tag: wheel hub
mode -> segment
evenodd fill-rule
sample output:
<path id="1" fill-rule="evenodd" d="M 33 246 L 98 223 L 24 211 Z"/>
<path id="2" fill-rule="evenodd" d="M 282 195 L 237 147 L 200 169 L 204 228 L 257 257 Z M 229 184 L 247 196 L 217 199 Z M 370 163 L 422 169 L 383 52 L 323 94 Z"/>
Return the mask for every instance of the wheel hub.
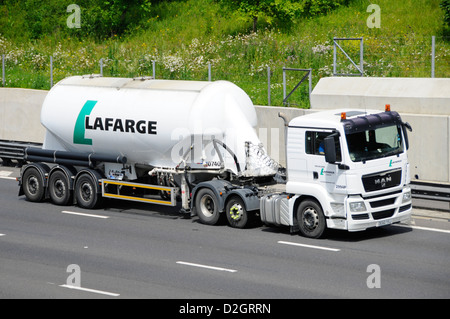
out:
<path id="1" fill-rule="evenodd" d="M 60 198 L 64 196 L 65 192 L 65 187 L 64 183 L 61 180 L 57 180 L 55 183 L 55 190 L 54 192 L 56 196 Z"/>
<path id="2" fill-rule="evenodd" d="M 303 218 L 303 224 L 305 227 L 306 228 L 310 230 L 313 230 L 318 227 L 319 223 L 319 216 L 317 212 L 312 208 L 308 208 L 304 211 Z"/>
<path id="3" fill-rule="evenodd" d="M 38 189 L 38 181 L 36 177 L 32 176 L 28 179 L 28 187 L 27 187 L 29 192 L 34 195 L 37 193 Z"/>
<path id="4" fill-rule="evenodd" d="M 81 190 L 81 195 L 84 201 L 85 199 L 86 203 L 88 201 L 91 199 L 92 189 L 91 185 L 87 183 L 86 183 L 82 185 Z"/>
<path id="5" fill-rule="evenodd" d="M 229 213 L 231 218 L 236 221 L 240 220 L 243 214 L 243 208 L 238 204 L 234 204 L 230 209 Z"/>
<path id="6" fill-rule="evenodd" d="M 214 202 L 212 198 L 208 195 L 202 196 L 200 208 L 203 214 L 204 215 L 210 217 L 213 215 L 214 211 Z"/>

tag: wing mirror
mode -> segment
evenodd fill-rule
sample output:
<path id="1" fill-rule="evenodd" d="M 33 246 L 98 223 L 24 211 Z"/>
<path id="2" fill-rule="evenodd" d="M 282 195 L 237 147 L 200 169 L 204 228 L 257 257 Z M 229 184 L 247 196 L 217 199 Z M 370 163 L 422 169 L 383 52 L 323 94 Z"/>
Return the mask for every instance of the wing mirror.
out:
<path id="1" fill-rule="evenodd" d="M 324 140 L 324 146 L 325 158 L 326 162 L 334 164 L 335 162 L 336 164 L 336 157 L 337 159 L 336 152 L 335 142 L 334 138 L 335 134 L 334 134 L 327 136 Z"/>

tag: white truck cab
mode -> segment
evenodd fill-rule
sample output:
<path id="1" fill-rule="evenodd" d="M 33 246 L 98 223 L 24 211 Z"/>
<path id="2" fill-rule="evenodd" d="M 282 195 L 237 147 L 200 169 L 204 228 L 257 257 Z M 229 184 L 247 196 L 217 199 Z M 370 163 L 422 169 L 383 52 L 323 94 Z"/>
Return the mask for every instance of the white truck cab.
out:
<path id="1" fill-rule="evenodd" d="M 286 193 L 290 194 L 289 199 L 291 226 L 298 225 L 301 233 L 309 237 L 320 237 L 326 227 L 351 231 L 357 231 L 409 220 L 412 208 L 408 158 L 407 157 L 408 140 L 405 128 L 411 129 L 408 123 L 403 123 L 397 112 L 391 112 L 387 104 L 385 112 L 357 110 L 340 110 L 324 111 L 295 118 L 289 124 L 287 131 L 287 176 Z"/>

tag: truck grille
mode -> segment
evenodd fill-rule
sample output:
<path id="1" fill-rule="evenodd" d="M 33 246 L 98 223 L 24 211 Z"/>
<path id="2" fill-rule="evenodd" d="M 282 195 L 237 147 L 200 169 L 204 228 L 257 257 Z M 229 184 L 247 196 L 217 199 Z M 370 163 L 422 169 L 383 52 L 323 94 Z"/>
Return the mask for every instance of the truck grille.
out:
<path id="1" fill-rule="evenodd" d="M 353 220 L 360 220 L 369 219 L 369 214 L 365 213 L 361 214 L 353 214 L 352 217 Z"/>
<path id="2" fill-rule="evenodd" d="M 391 188 L 400 185 L 401 181 L 401 174 L 402 172 L 400 168 L 396 170 L 387 171 L 383 172 L 369 175 L 364 175 L 362 178 L 363 185 L 366 192 L 368 192 L 385 189 Z"/>
<path id="3" fill-rule="evenodd" d="M 388 210 L 377 212 L 372 213 L 372 216 L 374 220 L 377 220 L 390 217 L 395 213 L 395 209 L 390 209 Z"/>
<path id="4" fill-rule="evenodd" d="M 391 198 L 377 201 L 371 202 L 370 201 L 370 206 L 373 208 L 379 208 L 379 207 L 391 205 L 395 203 L 396 199 L 395 197 L 393 198 Z"/>

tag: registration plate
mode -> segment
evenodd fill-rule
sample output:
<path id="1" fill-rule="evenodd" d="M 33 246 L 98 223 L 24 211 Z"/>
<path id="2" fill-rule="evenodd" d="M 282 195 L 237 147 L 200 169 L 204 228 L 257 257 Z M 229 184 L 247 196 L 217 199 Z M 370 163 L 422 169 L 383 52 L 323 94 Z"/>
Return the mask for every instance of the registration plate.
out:
<path id="1" fill-rule="evenodd" d="M 387 219 L 385 220 L 384 220 L 377 222 L 377 227 L 382 226 L 389 225 L 393 223 L 393 220 L 391 219 Z"/>

